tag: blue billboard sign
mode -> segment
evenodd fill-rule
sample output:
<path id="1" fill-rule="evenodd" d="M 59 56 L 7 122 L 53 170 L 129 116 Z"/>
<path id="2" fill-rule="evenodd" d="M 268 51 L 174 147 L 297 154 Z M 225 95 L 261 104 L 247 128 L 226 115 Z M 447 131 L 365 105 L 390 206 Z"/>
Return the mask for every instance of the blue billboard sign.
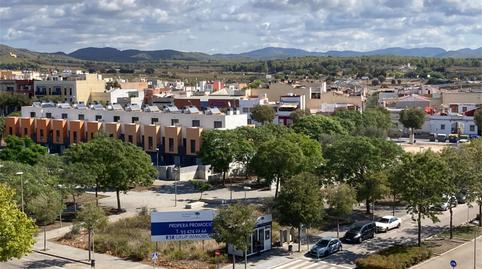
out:
<path id="1" fill-rule="evenodd" d="M 158 212 L 151 212 L 151 241 L 168 241 L 191 240 L 208 240 L 213 231 L 213 221 L 215 214 L 213 210 L 202 210 L 198 211 L 180 211 Z"/>

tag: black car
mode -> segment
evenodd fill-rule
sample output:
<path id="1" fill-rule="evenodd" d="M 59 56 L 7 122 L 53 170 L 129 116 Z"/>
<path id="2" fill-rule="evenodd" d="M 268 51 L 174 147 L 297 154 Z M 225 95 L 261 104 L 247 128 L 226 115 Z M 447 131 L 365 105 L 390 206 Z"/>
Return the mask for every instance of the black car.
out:
<path id="1" fill-rule="evenodd" d="M 375 222 L 365 222 L 363 223 L 356 223 L 350 227 L 350 228 L 345 234 L 343 238 L 344 241 L 352 243 L 360 243 L 365 240 L 367 239 L 374 238 L 376 230 L 376 226 Z"/>

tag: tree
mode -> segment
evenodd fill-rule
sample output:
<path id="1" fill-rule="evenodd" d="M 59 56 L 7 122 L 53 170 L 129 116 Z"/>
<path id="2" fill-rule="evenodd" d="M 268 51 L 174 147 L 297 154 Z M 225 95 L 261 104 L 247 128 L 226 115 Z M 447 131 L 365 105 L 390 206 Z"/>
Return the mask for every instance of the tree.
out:
<path id="1" fill-rule="evenodd" d="M 474 116 L 474 120 L 478 128 L 479 132 L 479 134 L 482 134 L 482 108 L 478 108 L 475 112 Z"/>
<path id="2" fill-rule="evenodd" d="M 253 140 L 247 136 L 246 129 L 240 128 L 234 130 L 233 153 L 233 160 L 243 165 L 243 167 L 245 170 L 245 177 L 247 180 L 249 171 L 248 165 L 251 160 L 256 152 L 256 148 Z M 254 129 L 253 127 L 249 129 Z"/>
<path id="3" fill-rule="evenodd" d="M 354 189 L 348 184 L 343 183 L 338 185 L 331 185 L 326 189 L 325 194 L 326 200 L 329 207 L 329 213 L 336 218 L 337 230 L 337 236 L 339 239 L 339 233 L 340 229 L 339 224 L 339 220 L 351 214 L 353 210 L 353 206 L 356 202 L 356 193 Z"/>
<path id="4" fill-rule="evenodd" d="M 380 190 L 384 188 L 378 184 L 382 183 L 377 177 L 377 172 L 390 166 L 402 154 L 402 150 L 399 146 L 392 142 L 381 139 L 361 137 L 342 137 L 326 148 L 324 152 L 324 156 L 327 161 L 321 170 L 324 175 L 326 180 L 330 181 L 345 182 L 356 188 L 358 195 L 358 200 L 365 200 L 367 214 L 371 214 L 370 207 L 371 203 L 380 196 Z"/>
<path id="5" fill-rule="evenodd" d="M 78 215 L 79 220 L 82 221 L 82 227 L 88 231 L 88 242 L 89 260 L 91 260 L 92 242 L 91 237 L 92 239 L 92 234 L 95 229 L 100 229 L 106 226 L 108 221 L 103 210 L 99 207 L 92 204 L 87 204 L 80 212 Z"/>
<path id="6" fill-rule="evenodd" d="M 385 76 L 381 75 L 379 75 L 378 78 L 379 82 L 382 83 L 386 80 Z"/>
<path id="7" fill-rule="evenodd" d="M 271 106 L 265 105 L 256 105 L 251 111 L 251 117 L 258 122 L 262 123 L 263 124 L 273 122 L 275 116 L 275 112 L 273 108 Z"/>
<path id="8" fill-rule="evenodd" d="M 482 138 L 470 141 L 472 143 L 462 145 L 460 149 L 463 153 L 461 154 L 464 156 L 468 156 L 463 158 L 464 160 L 469 162 L 470 172 L 475 178 L 478 178 L 478 180 L 474 186 L 470 189 L 470 191 L 477 201 L 479 208 L 479 226 L 482 227 L 482 168 L 481 170 L 482 164 Z"/>
<path id="9" fill-rule="evenodd" d="M 229 165 L 234 161 L 234 146 L 233 144 L 234 136 L 232 132 L 228 130 L 207 130 L 202 133 L 202 140 L 203 142 L 201 146 L 199 155 L 201 158 L 204 164 L 210 164 L 213 171 L 217 173 L 222 173 L 222 177 L 223 185 L 225 185 L 226 175 L 229 169 Z"/>
<path id="10" fill-rule="evenodd" d="M 373 79 L 371 82 L 371 85 L 374 86 L 378 86 L 380 83 L 381 82 L 377 79 Z"/>
<path id="11" fill-rule="evenodd" d="M 293 123 L 295 123 L 300 119 L 306 116 L 310 116 L 311 115 L 311 111 L 310 113 L 309 109 L 301 110 L 303 109 L 297 109 L 297 110 L 293 112 L 290 115 L 291 120 L 292 118 Z"/>
<path id="12" fill-rule="evenodd" d="M 378 108 L 369 108 L 364 111 L 362 115 L 363 121 L 362 119 L 362 124 L 359 128 L 357 134 L 366 136 L 370 137 L 374 137 L 385 138 L 389 129 L 392 125 L 392 124 L 389 112 L 386 109 L 377 107 Z"/>
<path id="13" fill-rule="evenodd" d="M 210 189 L 211 185 L 208 182 L 196 180 L 192 180 L 191 183 L 194 187 L 196 189 L 200 192 L 200 196 L 199 200 L 202 200 L 203 192 L 204 192 Z"/>
<path id="14" fill-rule="evenodd" d="M 446 176 L 448 172 L 446 165 L 439 155 L 429 150 L 422 153 L 412 154 L 407 154 L 403 156 L 402 161 L 394 170 L 394 186 L 399 194 L 401 199 L 407 203 L 407 211 L 416 217 L 418 229 L 418 246 L 421 246 L 422 219 L 428 217 L 434 222 L 438 221 L 437 212 L 432 209 L 432 205 L 443 202 L 443 197 L 447 190 L 447 181 Z"/>
<path id="15" fill-rule="evenodd" d="M 342 110 L 335 111 L 334 115 L 333 115 L 340 123 L 350 134 L 355 134 L 356 131 L 363 126 L 364 122 L 363 114 L 361 112 L 354 110 L 344 109 L 340 109 Z"/>
<path id="16" fill-rule="evenodd" d="M 31 219 L 25 214 L 19 210 L 14 202 L 15 191 L 4 184 L 0 184 L 0 258 L 0 262 L 5 262 L 13 258 L 20 258 L 30 251 L 35 241 L 34 236 L 36 231 L 36 227 L 32 219 Z"/>
<path id="17" fill-rule="evenodd" d="M 0 117 L 0 143 L 4 142 L 3 141 L 5 128 L 5 117 L 1 116 Z"/>
<path id="18" fill-rule="evenodd" d="M 47 225 L 55 221 L 63 209 L 64 205 L 62 201 L 62 198 L 60 193 L 52 189 L 47 192 L 41 193 L 30 202 L 27 206 L 27 211 L 32 215 L 35 220 L 43 226 L 44 240 L 44 250 L 46 250 L 46 225 Z"/>
<path id="19" fill-rule="evenodd" d="M 301 251 L 301 225 L 309 225 L 320 221 L 322 217 L 323 207 L 323 201 L 318 180 L 313 174 L 306 173 L 302 173 L 293 177 L 286 181 L 282 191 L 276 199 L 274 207 L 279 214 L 280 223 L 298 228 L 298 251 Z"/>
<path id="20" fill-rule="evenodd" d="M 274 181 L 276 185 L 275 197 L 277 197 L 281 183 L 290 177 L 301 172 L 302 168 L 301 164 L 304 162 L 304 155 L 302 149 L 296 144 L 285 138 L 277 138 L 263 143 L 259 148 L 256 154 L 251 161 L 250 165 L 257 176 L 264 178 L 270 184 Z"/>
<path id="21" fill-rule="evenodd" d="M 238 204 L 234 204 L 221 208 L 213 221 L 213 232 L 214 230 L 213 238 L 218 242 L 223 242 L 232 245 L 241 250 L 246 254 L 249 244 L 248 240 L 250 235 L 252 234 L 256 224 L 256 217 L 254 214 L 255 210 L 253 210 L 252 206 Z M 235 265 L 235 256 L 233 253 L 233 269 Z M 245 259 L 245 267 L 246 265 L 246 257 Z"/>
<path id="22" fill-rule="evenodd" d="M 468 205 L 476 199 L 474 191 L 479 181 L 478 174 L 474 172 L 471 166 L 473 163 L 471 159 L 472 157 L 469 151 L 450 147 L 447 147 L 442 150 L 441 155 L 442 159 L 448 168 L 446 177 L 447 179 L 447 190 L 446 194 L 450 197 L 455 197 L 458 195 L 462 194 L 466 195 L 466 201 Z M 450 223 L 450 239 L 453 239 L 453 209 L 455 201 L 449 202 Z"/>
<path id="23" fill-rule="evenodd" d="M 118 211 L 121 211 L 120 196 L 121 191 L 125 193 L 132 188 L 138 185 L 146 186 L 152 184 L 156 171 L 152 165 L 150 157 L 138 147 L 132 144 L 124 142 L 118 139 L 112 138 L 103 134 L 99 134 L 93 139 L 86 143 L 78 144 L 71 146 L 65 153 L 66 162 L 78 165 L 83 165 L 83 168 L 88 168 L 94 179 L 91 181 L 95 187 L 97 205 L 98 203 L 97 194 L 99 190 L 113 189 L 116 191 Z"/>
<path id="24" fill-rule="evenodd" d="M 307 135 L 316 141 L 320 141 L 322 134 L 327 134 L 331 135 L 340 134 L 347 134 L 347 132 L 338 121 L 330 117 L 314 115 L 309 115 L 311 116 L 306 116 L 299 119 L 292 127 L 295 132 L 301 133 Z"/>
<path id="25" fill-rule="evenodd" d="M 422 126 L 425 120 L 425 112 L 422 110 L 413 108 L 409 108 L 409 109 L 402 110 L 400 113 L 400 117 L 399 121 L 405 126 L 403 127 L 410 129 L 410 143 L 414 144 L 414 129 L 420 129 Z"/>
<path id="26" fill-rule="evenodd" d="M 47 148 L 36 143 L 28 137 L 22 137 L 10 136 L 6 139 L 7 147 L 0 152 L 0 159 L 3 160 L 15 161 L 32 165 L 36 164 L 43 155 L 47 154 Z"/>

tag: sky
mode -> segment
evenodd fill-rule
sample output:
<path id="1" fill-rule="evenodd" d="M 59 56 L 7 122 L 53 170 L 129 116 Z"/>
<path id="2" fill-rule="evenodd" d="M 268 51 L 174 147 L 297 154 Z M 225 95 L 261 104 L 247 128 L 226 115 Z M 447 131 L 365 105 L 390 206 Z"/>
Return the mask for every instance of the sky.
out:
<path id="1" fill-rule="evenodd" d="M 270 46 L 303 49 L 311 51 L 346 50 L 364 51 L 390 47 L 441 47 L 447 50 L 482 47 L 482 1 L 478 0 L 231 0 L 36 0 L 0 0 L 0 43 L 15 47 L 45 52 L 71 52 L 82 47 L 112 47 L 120 49 L 137 49 L 146 50 L 169 49 L 210 53 L 238 53 Z"/>

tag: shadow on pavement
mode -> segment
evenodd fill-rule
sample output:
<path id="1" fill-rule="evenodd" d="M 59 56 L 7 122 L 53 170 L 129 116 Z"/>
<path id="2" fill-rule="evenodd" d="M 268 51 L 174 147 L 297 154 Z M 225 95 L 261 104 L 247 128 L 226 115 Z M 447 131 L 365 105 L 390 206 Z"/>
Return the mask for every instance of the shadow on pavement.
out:
<path id="1" fill-rule="evenodd" d="M 64 265 L 73 263 L 73 262 L 65 260 L 60 260 L 42 259 L 44 260 L 40 260 L 32 261 L 27 263 L 25 268 L 50 268 L 55 266 L 59 267 L 63 267 Z"/>

